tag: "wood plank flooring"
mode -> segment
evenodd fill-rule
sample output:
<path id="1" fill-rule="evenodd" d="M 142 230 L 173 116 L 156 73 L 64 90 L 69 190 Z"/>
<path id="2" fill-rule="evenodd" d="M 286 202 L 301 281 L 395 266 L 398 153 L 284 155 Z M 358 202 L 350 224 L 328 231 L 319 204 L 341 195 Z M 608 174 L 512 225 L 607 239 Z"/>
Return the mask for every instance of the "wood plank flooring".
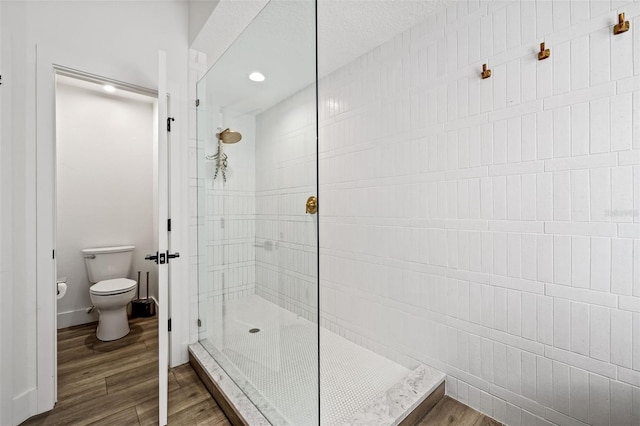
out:
<path id="1" fill-rule="evenodd" d="M 95 323 L 58 330 L 58 402 L 53 410 L 28 419 L 21 425 L 30 426 L 60 425 L 145 426 L 158 425 L 158 383 L 157 372 L 158 352 L 157 317 L 130 320 L 131 332 L 125 338 L 111 342 L 101 342 L 95 338 Z M 169 375 L 168 419 L 169 425 L 193 425 L 226 426 L 231 424 L 188 363 L 170 370 Z M 423 426 L 455 425 L 460 426 L 499 426 L 498 422 L 445 395 L 416 425 Z"/>
<path id="2" fill-rule="evenodd" d="M 58 330 L 58 402 L 52 411 L 28 419 L 23 425 L 100 425 L 109 426 L 158 425 L 158 348 L 157 317 L 130 320 L 131 333 L 124 338 L 113 342 L 101 342 L 95 338 L 95 323 Z M 188 363 L 169 371 L 168 421 L 170 425 L 199 425 L 223 426 L 231 425 Z"/>
<path id="3" fill-rule="evenodd" d="M 415 426 L 444 426 L 448 425 L 457 426 L 501 426 L 501 423 L 453 399 L 448 396 L 444 396 Z"/>

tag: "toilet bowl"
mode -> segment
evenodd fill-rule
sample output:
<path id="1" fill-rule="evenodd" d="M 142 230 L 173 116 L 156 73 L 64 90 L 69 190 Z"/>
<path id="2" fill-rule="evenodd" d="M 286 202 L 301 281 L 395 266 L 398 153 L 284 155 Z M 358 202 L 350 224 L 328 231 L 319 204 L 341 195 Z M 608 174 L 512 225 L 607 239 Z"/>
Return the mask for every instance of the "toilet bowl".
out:
<path id="1" fill-rule="evenodd" d="M 127 313 L 127 305 L 134 298 L 136 289 L 136 281 L 125 278 L 117 278 L 98 282 L 90 287 L 90 297 L 93 304 L 99 311 L 99 321 L 95 336 L 102 341 L 110 341 L 119 339 L 127 335 L 130 331 Z"/>
<path id="2" fill-rule="evenodd" d="M 132 262 L 133 252 L 136 246 L 116 246 L 112 247 L 89 248 L 81 250 L 85 263 L 89 280 L 94 285 L 90 285 L 90 298 L 94 307 L 98 309 L 99 315 L 99 321 L 96 336 L 99 340 L 108 341 L 119 339 L 127 335 L 130 331 L 128 323 L 127 306 L 134 297 L 136 289 L 136 281 L 126 278 L 129 274 Z"/>

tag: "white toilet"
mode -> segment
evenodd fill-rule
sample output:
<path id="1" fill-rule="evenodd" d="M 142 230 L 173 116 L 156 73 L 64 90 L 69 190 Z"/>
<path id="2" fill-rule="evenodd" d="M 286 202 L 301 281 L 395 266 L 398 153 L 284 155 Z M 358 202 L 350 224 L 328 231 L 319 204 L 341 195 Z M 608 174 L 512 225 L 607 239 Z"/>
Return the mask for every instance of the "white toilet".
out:
<path id="1" fill-rule="evenodd" d="M 89 281 L 93 284 L 90 288 L 90 297 L 93 304 L 99 311 L 99 322 L 96 334 L 97 338 L 102 341 L 110 341 L 119 339 L 127 335 L 130 331 L 127 313 L 127 305 L 134 298 L 136 290 L 136 281 L 127 278 L 131 265 L 134 246 L 119 246 L 115 247 L 91 248 L 82 250 L 88 275 Z"/>

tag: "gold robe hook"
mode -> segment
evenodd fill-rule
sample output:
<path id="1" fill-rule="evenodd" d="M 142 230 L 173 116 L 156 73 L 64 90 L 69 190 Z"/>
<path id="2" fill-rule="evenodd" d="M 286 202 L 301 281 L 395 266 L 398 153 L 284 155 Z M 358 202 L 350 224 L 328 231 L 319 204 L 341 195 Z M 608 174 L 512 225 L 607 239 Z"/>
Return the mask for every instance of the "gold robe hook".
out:
<path id="1" fill-rule="evenodd" d="M 538 54 L 538 60 L 542 60 L 546 59 L 550 57 L 550 49 L 546 48 L 545 47 L 545 42 L 542 42 L 540 45 L 540 51 Z"/>
<path id="2" fill-rule="evenodd" d="M 487 64 L 483 64 L 482 72 L 481 75 L 482 79 L 486 79 L 490 77 L 491 77 L 491 70 L 489 69 L 487 69 Z"/>
<path id="3" fill-rule="evenodd" d="M 625 17 L 624 13 L 620 13 L 618 16 L 618 24 L 615 25 L 613 31 L 614 35 L 617 35 L 626 32 L 630 29 L 630 25 L 629 21 L 625 21 Z"/>

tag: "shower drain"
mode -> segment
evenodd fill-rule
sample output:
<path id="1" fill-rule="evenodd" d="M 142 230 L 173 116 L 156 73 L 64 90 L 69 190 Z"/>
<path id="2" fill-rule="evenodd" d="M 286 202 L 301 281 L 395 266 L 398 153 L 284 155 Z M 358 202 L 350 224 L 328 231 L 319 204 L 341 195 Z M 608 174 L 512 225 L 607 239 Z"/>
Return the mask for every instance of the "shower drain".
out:
<path id="1" fill-rule="evenodd" d="M 249 333 L 257 333 L 261 330 L 257 328 L 253 328 L 249 330 Z"/>

